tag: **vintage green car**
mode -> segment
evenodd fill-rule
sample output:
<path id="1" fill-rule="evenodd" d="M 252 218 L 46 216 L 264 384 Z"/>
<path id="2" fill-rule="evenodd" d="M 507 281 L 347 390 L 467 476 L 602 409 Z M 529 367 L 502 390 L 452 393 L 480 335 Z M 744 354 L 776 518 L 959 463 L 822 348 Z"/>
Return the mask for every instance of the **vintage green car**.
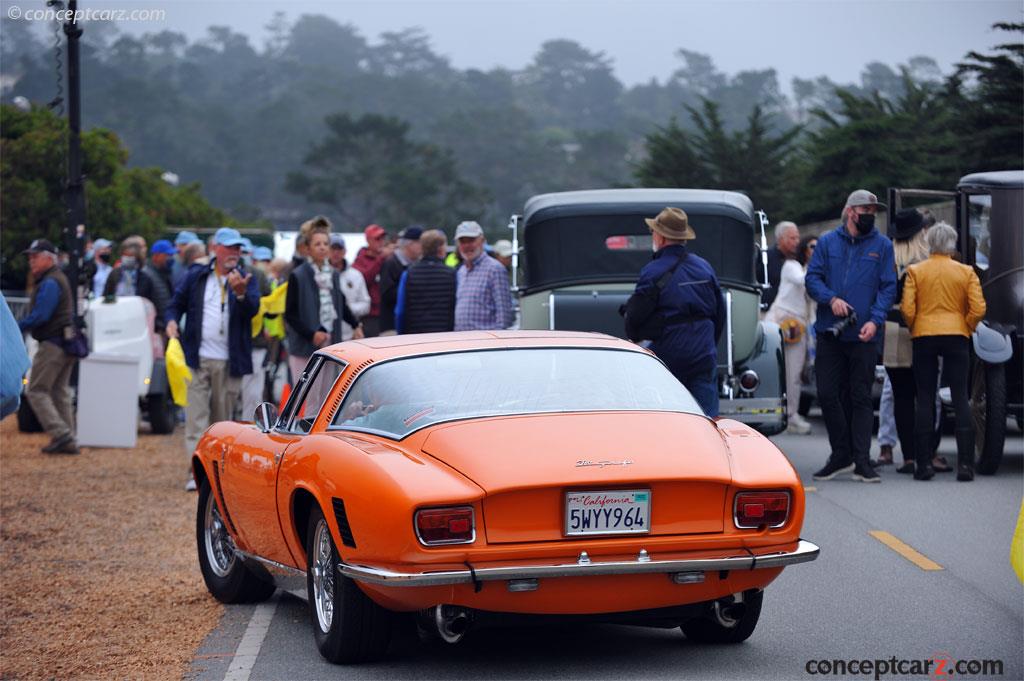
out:
<path id="1" fill-rule="evenodd" d="M 687 246 L 714 266 L 726 297 L 727 324 L 718 348 L 721 416 L 742 421 L 770 436 L 786 428 L 784 364 L 781 335 L 777 325 L 760 320 L 761 286 L 755 277 L 755 268 L 764 266 L 759 258 L 764 249 L 765 214 L 754 211 L 750 198 L 736 192 L 689 189 L 610 189 L 544 194 L 529 199 L 522 216 L 514 215 L 509 225 L 513 235 L 513 287 L 519 295 L 522 329 L 597 331 L 624 338 L 624 324 L 618 310 L 633 291 L 639 272 L 652 256 L 652 241 L 644 219 L 655 216 L 668 205 L 685 210 L 698 237 Z"/>

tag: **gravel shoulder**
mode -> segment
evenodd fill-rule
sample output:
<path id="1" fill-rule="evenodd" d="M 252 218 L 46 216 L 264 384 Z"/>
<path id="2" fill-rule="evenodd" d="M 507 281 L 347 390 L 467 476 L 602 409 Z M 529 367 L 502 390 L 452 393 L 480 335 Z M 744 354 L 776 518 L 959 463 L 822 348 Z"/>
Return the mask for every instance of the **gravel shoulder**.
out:
<path id="1" fill-rule="evenodd" d="M 174 435 L 159 436 L 141 433 L 133 450 L 84 448 L 79 456 L 49 456 L 38 451 L 49 439 L 43 434 L 21 434 L 13 415 L 0 424 L 0 678 L 35 679 L 123 678 L 182 679 L 196 650 L 221 617 L 224 608 L 207 593 L 198 568 L 195 547 L 195 494 L 182 490 L 186 469 L 181 426 Z"/>

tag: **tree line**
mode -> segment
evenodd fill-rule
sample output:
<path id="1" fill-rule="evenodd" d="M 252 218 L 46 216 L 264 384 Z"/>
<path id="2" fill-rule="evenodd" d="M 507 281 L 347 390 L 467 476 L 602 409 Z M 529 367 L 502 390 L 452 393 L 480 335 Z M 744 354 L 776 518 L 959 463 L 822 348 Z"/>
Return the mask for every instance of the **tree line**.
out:
<path id="1" fill-rule="evenodd" d="M 478 219 L 496 234 L 528 197 L 541 192 L 615 186 L 682 186 L 745 190 L 774 219 L 815 220 L 833 217 L 849 189 L 864 186 L 878 192 L 897 184 L 946 189 L 964 172 L 1021 167 L 1024 60 L 1020 24 L 997 24 L 1006 41 L 988 53 L 969 53 L 952 74 L 943 75 L 930 57 L 916 57 L 894 68 L 877 62 L 866 64 L 859 84 L 837 84 L 824 77 L 792 80 L 792 97 L 784 94 L 773 69 L 724 74 L 707 55 L 679 49 L 679 67 L 664 79 L 627 88 L 614 77 L 610 58 L 570 40 L 549 40 L 523 69 L 459 70 L 433 51 L 427 36 L 417 28 L 383 34 L 373 43 L 352 27 L 323 16 L 304 15 L 293 21 L 278 13 L 261 47 L 227 27 L 212 27 L 200 41 L 169 31 L 132 37 L 104 24 L 86 25 L 82 55 L 84 125 L 97 140 L 106 139 L 106 173 L 89 171 L 89 221 L 96 231 L 119 233 L 121 226 L 173 219 L 203 225 L 232 218 L 244 222 L 262 219 L 289 228 L 313 212 L 327 212 L 346 231 L 376 221 L 397 229 L 414 222 L 447 227 L 464 218 Z M 5 22 L 0 74 L 10 86 L 2 98 L 27 97 L 35 107 L 25 118 L 4 107 L 4 249 L 20 229 L 59 223 L 60 204 L 15 215 L 7 206 L 58 200 L 63 167 L 53 148 L 26 164 L 8 122 L 42 126 L 50 143 L 61 136 L 44 112 L 50 103 L 59 114 L 53 46 L 24 23 Z M 187 181 L 183 188 L 167 188 L 155 168 L 170 170 Z M 182 202 L 182 214 L 171 215 L 165 201 Z"/>

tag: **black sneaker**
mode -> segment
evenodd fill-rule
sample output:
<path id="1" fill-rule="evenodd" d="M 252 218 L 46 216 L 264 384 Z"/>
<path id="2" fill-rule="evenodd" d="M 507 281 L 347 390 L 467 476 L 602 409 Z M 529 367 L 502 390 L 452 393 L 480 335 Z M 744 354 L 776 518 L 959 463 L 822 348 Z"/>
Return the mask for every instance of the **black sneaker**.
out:
<path id="1" fill-rule="evenodd" d="M 871 483 L 880 483 L 881 479 L 877 472 L 869 464 L 865 465 L 861 464 L 854 467 L 852 478 L 856 481 Z"/>
<path id="2" fill-rule="evenodd" d="M 821 481 L 833 479 L 836 475 L 853 471 L 855 466 L 854 463 L 842 464 L 837 463 L 830 459 L 823 468 L 813 474 L 812 479 Z"/>
<path id="3" fill-rule="evenodd" d="M 59 438 L 54 438 L 46 445 L 41 448 L 41 452 L 49 454 L 54 453 L 68 453 L 66 450 L 73 446 L 75 450 L 74 454 L 78 452 L 74 442 L 74 436 L 70 433 L 68 433 Z"/>
<path id="4" fill-rule="evenodd" d="M 915 471 L 913 476 L 915 480 L 920 480 L 924 481 L 931 480 L 935 474 L 933 467 L 930 465 L 924 465 L 922 466 L 918 466 Z"/>
<path id="5" fill-rule="evenodd" d="M 52 454 L 76 438 L 70 433 L 66 433 L 58 437 L 50 438 L 49 443 L 42 447 L 43 454 Z"/>

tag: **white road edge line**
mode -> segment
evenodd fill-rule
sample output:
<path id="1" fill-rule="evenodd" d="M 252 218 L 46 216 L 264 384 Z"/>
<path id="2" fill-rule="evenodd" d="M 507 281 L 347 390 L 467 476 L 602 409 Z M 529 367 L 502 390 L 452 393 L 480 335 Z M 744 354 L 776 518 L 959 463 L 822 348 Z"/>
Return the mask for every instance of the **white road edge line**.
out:
<path id="1" fill-rule="evenodd" d="M 258 604 L 255 609 L 224 677 L 224 681 L 248 681 L 262 644 L 268 631 L 279 601 L 275 598 L 269 602 Z"/>

